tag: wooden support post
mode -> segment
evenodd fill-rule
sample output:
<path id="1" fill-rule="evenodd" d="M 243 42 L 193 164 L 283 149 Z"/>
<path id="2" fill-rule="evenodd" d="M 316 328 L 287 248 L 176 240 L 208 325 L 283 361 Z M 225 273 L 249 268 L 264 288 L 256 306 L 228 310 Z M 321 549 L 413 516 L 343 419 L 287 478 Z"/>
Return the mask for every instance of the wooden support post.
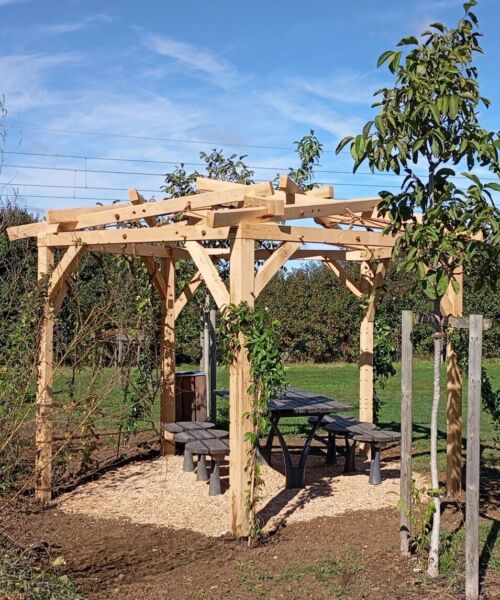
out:
<path id="1" fill-rule="evenodd" d="M 359 376 L 360 380 L 359 397 L 359 421 L 372 423 L 374 418 L 373 403 L 374 386 L 373 375 L 373 358 L 374 336 L 374 321 L 369 319 L 366 313 L 361 321 L 360 332 L 360 355 Z"/>
<path id="2" fill-rule="evenodd" d="M 448 331 L 446 351 L 447 386 L 447 497 L 456 497 L 461 493 L 462 485 L 462 462 L 461 458 L 462 450 L 462 378 L 457 355 L 450 340 L 450 329 Z M 441 305 L 441 315 L 461 317 L 463 309 L 463 271 L 461 270 L 454 275 L 456 282 L 461 286 L 457 293 L 450 284 Z"/>
<path id="3" fill-rule="evenodd" d="M 251 449 L 249 442 L 244 440 L 244 433 L 251 430 L 250 420 L 244 418 L 245 413 L 251 412 L 252 399 L 248 391 L 250 383 L 250 366 L 247 352 L 244 345 L 241 350 L 236 354 L 230 368 L 230 431 L 229 435 L 230 453 L 230 530 L 235 535 L 247 536 L 249 532 L 249 522 L 246 505 L 246 499 L 250 484 L 250 474 L 247 469 L 247 463 Z M 252 309 L 254 305 L 254 265 L 255 243 L 253 239 L 243 239 L 237 235 L 232 242 L 232 247 L 230 265 L 230 303 L 237 305 L 244 300 Z"/>
<path id="4" fill-rule="evenodd" d="M 175 421 L 175 299 L 175 259 L 167 259 L 163 258 L 160 263 L 161 269 L 161 274 L 166 292 L 165 296 L 161 295 L 161 347 L 160 370 L 161 383 L 160 394 L 160 420 L 161 424 Z M 175 446 L 164 439 L 162 434 L 161 438 L 162 448 L 162 454 L 174 454 Z"/>
<path id="5" fill-rule="evenodd" d="M 359 420 L 372 423 L 374 418 L 373 405 L 374 386 L 373 375 L 374 324 L 376 301 L 376 291 L 373 285 L 375 276 L 369 262 L 363 261 L 360 266 L 360 291 L 364 294 L 369 294 L 369 300 L 362 320 L 360 326 L 360 351 L 359 374 L 360 385 L 359 386 Z"/>
<path id="6" fill-rule="evenodd" d="M 480 427 L 481 405 L 481 368 L 483 315 L 470 315 L 469 342 L 468 393 L 467 427 L 466 500 L 466 600 L 477 600 L 479 596 L 479 501 L 480 479 Z"/>
<path id="7" fill-rule="evenodd" d="M 401 449 L 400 472 L 400 547 L 402 555 L 406 557 L 410 557 L 411 519 L 412 502 L 411 498 L 412 476 L 412 371 L 413 349 L 412 343 L 413 317 L 412 311 L 402 311 L 401 367 Z"/>
<path id="8" fill-rule="evenodd" d="M 53 346 L 54 317 L 52 304 L 47 296 L 45 304 L 39 342 L 38 363 L 38 380 L 36 402 L 36 432 L 35 436 L 36 452 L 35 477 L 35 496 L 37 501 L 45 503 L 51 501 L 52 479 L 52 458 L 53 424 L 52 414 L 53 402 L 53 361 L 54 355 Z M 38 246 L 38 279 L 41 280 L 47 276 L 54 266 L 54 251 L 46 246 Z"/>

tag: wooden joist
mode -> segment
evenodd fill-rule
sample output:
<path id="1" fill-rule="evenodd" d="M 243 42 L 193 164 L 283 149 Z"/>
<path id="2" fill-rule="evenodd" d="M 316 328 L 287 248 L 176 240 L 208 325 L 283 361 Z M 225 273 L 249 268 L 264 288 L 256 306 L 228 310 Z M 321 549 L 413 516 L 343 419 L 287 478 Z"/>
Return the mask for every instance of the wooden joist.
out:
<path id="1" fill-rule="evenodd" d="M 58 231 L 58 225 L 50 225 L 44 221 L 16 226 L 7 227 L 7 234 L 10 241 L 13 241 L 33 237 L 43 236 L 50 233 L 54 233 Z"/>
<path id="2" fill-rule="evenodd" d="M 174 248 L 156 244 L 140 243 L 134 243 L 130 244 L 125 243 L 121 244 L 94 244 L 86 246 L 89 252 L 121 254 L 140 257 L 145 256 L 164 258 L 188 259 L 190 256 L 186 250 L 179 248 Z"/>
<path id="3" fill-rule="evenodd" d="M 175 319 L 177 319 L 182 311 L 196 291 L 203 282 L 203 278 L 199 270 L 196 273 L 180 294 L 175 301 L 174 309 Z"/>
<path id="4" fill-rule="evenodd" d="M 60 261 L 51 273 L 47 292 L 50 302 L 57 302 L 57 296 L 60 294 L 67 279 L 76 269 L 80 258 L 85 251 L 85 247 L 81 246 L 71 246 L 66 251 Z"/>
<path id="5" fill-rule="evenodd" d="M 280 217 L 285 215 L 284 208 L 284 200 L 276 199 L 272 196 L 268 196 L 264 197 L 253 194 L 247 194 L 244 199 L 243 207 L 265 207 L 267 210 L 269 215 Z"/>
<path id="6" fill-rule="evenodd" d="M 189 251 L 194 262 L 202 275 L 206 285 L 213 297 L 215 302 L 219 308 L 229 304 L 229 293 L 217 270 L 205 248 L 198 241 L 188 241 L 185 245 L 187 250 Z"/>
<path id="7" fill-rule="evenodd" d="M 64 222 L 76 222 L 82 215 L 95 212 L 102 212 L 110 209 L 111 205 L 103 206 L 96 205 L 92 206 L 60 209 L 50 210 L 46 211 L 46 223 L 53 224 Z M 112 208 L 117 210 L 130 205 L 123 203 L 112 204 Z"/>
<path id="8" fill-rule="evenodd" d="M 361 298 L 364 295 L 359 286 L 344 268 L 335 260 L 330 259 L 325 257 L 324 260 L 325 265 L 336 275 L 339 279 L 357 298 Z"/>
<path id="9" fill-rule="evenodd" d="M 300 227 L 270 224 L 265 224 L 243 223 L 240 227 L 242 237 L 249 239 L 283 241 L 294 241 L 340 245 L 378 247 L 393 247 L 397 238 L 387 235 L 363 231 L 333 230 L 308 227 Z"/>
<path id="10" fill-rule="evenodd" d="M 87 245 L 96 244 L 150 243 L 167 242 L 182 242 L 192 240 L 219 240 L 228 239 L 230 232 L 230 228 L 210 228 L 198 225 L 190 225 L 184 221 L 173 223 L 152 228 L 128 228 L 104 230 L 64 232 L 45 236 L 46 246 L 65 247 L 76 244 L 83 244 Z"/>
<path id="11" fill-rule="evenodd" d="M 255 221 L 260 217 L 270 217 L 268 209 L 264 206 L 258 207 L 251 207 L 231 209 L 223 209 L 215 211 L 207 211 L 206 216 L 206 220 L 207 226 L 212 228 L 217 227 L 222 227 L 235 226 L 242 222 Z"/>
<path id="12" fill-rule="evenodd" d="M 103 225 L 115 224 L 178 213 L 187 210 L 195 210 L 201 208 L 207 208 L 237 201 L 243 202 L 246 191 L 261 192 L 272 195 L 273 189 L 271 182 L 245 186 L 233 185 L 223 190 L 185 196 L 181 198 L 162 200 L 143 203 L 138 205 L 115 207 L 100 211 L 80 214 L 72 229 L 76 230 Z"/>
<path id="13" fill-rule="evenodd" d="M 261 292 L 278 271 L 294 254 L 301 246 L 301 242 L 284 242 L 278 249 L 274 251 L 257 273 L 255 277 L 254 290 L 254 295 L 256 299 Z"/>

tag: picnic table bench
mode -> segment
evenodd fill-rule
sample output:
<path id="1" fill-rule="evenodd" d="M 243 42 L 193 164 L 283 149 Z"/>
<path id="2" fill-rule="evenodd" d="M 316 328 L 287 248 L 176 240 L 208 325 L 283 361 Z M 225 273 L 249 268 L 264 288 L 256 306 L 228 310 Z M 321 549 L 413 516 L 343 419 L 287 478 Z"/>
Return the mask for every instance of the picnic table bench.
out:
<path id="1" fill-rule="evenodd" d="M 187 443 L 184 450 L 192 455 L 196 453 L 199 457 L 197 469 L 197 480 L 204 481 L 210 479 L 209 484 L 209 495 L 221 495 L 220 470 L 219 461 L 229 454 L 229 447 L 228 442 L 224 439 L 213 438 L 211 439 L 198 439 Z M 206 458 L 207 454 L 211 459 L 211 472 L 209 478 L 206 463 Z"/>
<path id="2" fill-rule="evenodd" d="M 285 463 L 286 489 L 304 488 L 306 462 L 315 433 L 323 417 L 337 411 L 351 409 L 351 406 L 313 392 L 309 392 L 297 387 L 288 387 L 282 397 L 273 399 L 269 403 L 269 414 L 271 429 L 264 447 L 259 446 L 260 454 L 267 463 L 271 464 L 272 447 L 274 436 L 278 438 L 282 451 Z M 279 427 L 280 419 L 284 417 L 304 417 L 303 416 L 316 417 L 315 421 L 310 419 L 310 428 L 301 451 L 297 465 L 293 464 L 291 452 Z M 229 399 L 229 390 L 216 390 L 217 395 Z"/>
<path id="3" fill-rule="evenodd" d="M 374 423 L 359 422 L 354 417 L 346 417 L 338 415 L 328 415 L 323 418 L 322 423 L 329 435 L 327 454 L 327 461 L 332 463 L 336 462 L 336 434 L 344 435 L 345 443 L 345 456 L 344 473 L 350 473 L 355 471 L 355 446 L 357 441 L 362 442 L 369 443 L 371 447 L 371 454 L 369 483 L 376 486 L 382 482 L 380 466 L 380 453 L 381 445 L 399 440 L 401 433 L 388 430 L 379 429 Z"/>

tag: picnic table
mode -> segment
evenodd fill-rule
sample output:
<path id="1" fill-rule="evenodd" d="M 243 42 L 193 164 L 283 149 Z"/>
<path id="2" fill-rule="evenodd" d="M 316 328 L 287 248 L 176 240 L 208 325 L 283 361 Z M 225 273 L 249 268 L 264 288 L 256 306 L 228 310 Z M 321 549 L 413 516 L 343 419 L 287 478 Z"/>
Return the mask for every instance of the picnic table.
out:
<path id="1" fill-rule="evenodd" d="M 273 441 L 275 434 L 279 441 L 285 462 L 286 489 L 304 488 L 305 470 L 306 462 L 315 433 L 324 416 L 343 410 L 353 409 L 351 405 L 345 404 L 314 392 L 310 392 L 297 387 L 288 387 L 282 396 L 271 400 L 269 404 L 269 414 L 271 429 L 264 447 L 259 448 L 263 459 L 270 465 Z M 279 427 L 279 423 L 282 417 L 318 417 L 308 423 L 310 427 L 300 454 L 298 464 L 294 465 L 290 449 Z M 217 395 L 229 399 L 229 390 L 216 390 Z"/>

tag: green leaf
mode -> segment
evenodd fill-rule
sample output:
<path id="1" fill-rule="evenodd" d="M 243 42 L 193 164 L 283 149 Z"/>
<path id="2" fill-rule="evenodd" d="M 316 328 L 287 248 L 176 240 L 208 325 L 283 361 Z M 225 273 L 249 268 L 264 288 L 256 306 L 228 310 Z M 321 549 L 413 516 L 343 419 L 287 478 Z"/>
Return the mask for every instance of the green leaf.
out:
<path id="1" fill-rule="evenodd" d="M 337 155 L 338 154 L 342 151 L 342 150 L 348 143 L 354 139 L 353 136 L 346 136 L 340 141 L 335 151 Z"/>
<path id="2" fill-rule="evenodd" d="M 449 283 L 449 275 L 445 273 L 442 273 L 438 280 L 437 285 L 437 292 L 439 296 L 443 296 L 446 291 L 448 287 Z"/>
<path id="3" fill-rule="evenodd" d="M 433 118 L 436 124 L 439 125 L 441 121 L 441 116 L 437 107 L 435 103 L 431 103 L 428 105 Z"/>
<path id="4" fill-rule="evenodd" d="M 394 51 L 390 50 L 391 51 L 386 51 L 379 56 L 377 63 L 377 67 L 379 67 L 391 57 L 394 53 Z"/>
<path id="5" fill-rule="evenodd" d="M 445 29 L 445 27 L 442 23 L 438 22 L 437 22 L 429 24 L 431 25 L 428 26 L 438 30 L 442 33 L 444 33 Z"/>
<path id="6" fill-rule="evenodd" d="M 395 52 L 394 54 L 393 52 L 393 57 L 390 62 L 389 64 L 389 68 L 392 73 L 394 73 L 398 68 L 400 63 L 401 53 L 402 52 Z"/>
<path id="7" fill-rule="evenodd" d="M 457 117 L 459 109 L 459 98 L 456 96 L 450 96 L 449 99 L 449 115 L 451 119 L 455 119 Z"/>
<path id="8" fill-rule="evenodd" d="M 400 41 L 397 45 L 397 46 L 410 45 L 418 45 L 418 41 L 416 37 L 414 36 L 409 36 L 400 40 Z"/>

